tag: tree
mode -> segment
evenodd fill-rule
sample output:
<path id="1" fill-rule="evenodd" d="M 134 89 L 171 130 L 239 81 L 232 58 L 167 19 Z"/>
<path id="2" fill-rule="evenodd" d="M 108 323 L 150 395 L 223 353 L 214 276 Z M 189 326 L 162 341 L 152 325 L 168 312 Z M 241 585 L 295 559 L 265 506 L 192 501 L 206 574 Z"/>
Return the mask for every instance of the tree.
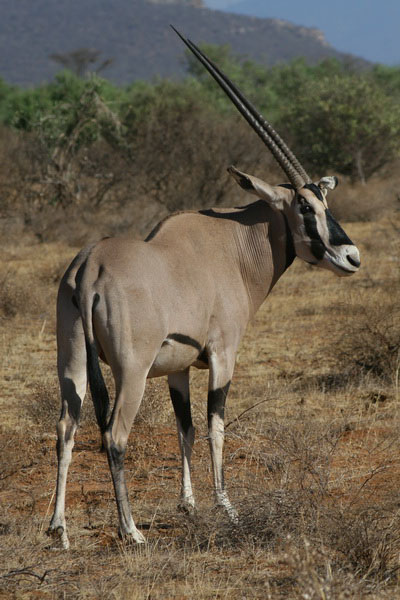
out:
<path id="1" fill-rule="evenodd" d="M 104 60 L 96 67 L 92 67 L 98 60 L 101 53 L 100 51 L 92 48 L 86 48 L 84 47 L 67 53 L 55 53 L 50 55 L 51 59 L 61 65 L 63 68 L 68 70 L 78 77 L 83 77 L 90 71 L 98 74 L 110 65 L 113 61 L 113 59 L 108 59 Z"/>
<path id="2" fill-rule="evenodd" d="M 270 82 L 269 69 L 249 59 L 234 54 L 229 45 L 218 46 L 213 44 L 201 44 L 200 48 L 241 90 L 261 111 L 267 109 L 270 117 L 277 104 L 276 94 Z M 221 112 L 234 114 L 235 110 L 230 101 L 198 60 L 188 49 L 185 56 L 189 75 L 193 77 L 200 86 L 200 92 L 209 105 Z"/>
<path id="3" fill-rule="evenodd" d="M 314 80 L 312 85 L 303 86 L 297 89 L 296 100 L 287 105 L 281 117 L 282 128 L 286 128 L 304 162 L 312 171 L 335 170 L 364 182 L 400 152 L 400 107 L 369 75 L 345 73 Z"/>

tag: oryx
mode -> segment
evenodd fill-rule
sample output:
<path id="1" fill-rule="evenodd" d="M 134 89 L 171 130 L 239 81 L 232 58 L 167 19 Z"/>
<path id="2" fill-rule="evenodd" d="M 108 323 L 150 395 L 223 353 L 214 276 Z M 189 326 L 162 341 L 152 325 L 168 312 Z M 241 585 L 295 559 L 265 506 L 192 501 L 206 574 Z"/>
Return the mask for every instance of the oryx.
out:
<path id="1" fill-rule="evenodd" d="M 248 322 L 296 256 L 309 263 L 343 276 L 357 272 L 360 262 L 358 250 L 329 212 L 326 201 L 327 190 L 336 187 L 336 177 L 325 177 L 314 183 L 279 136 L 230 81 L 194 44 L 182 38 L 210 72 L 269 148 L 291 183 L 272 185 L 232 167 L 227 169 L 243 189 L 257 196 L 258 200 L 239 208 L 221 208 L 177 213 L 164 219 L 144 241 L 122 238 L 108 238 L 82 250 L 71 263 L 61 281 L 57 305 L 58 372 L 61 391 L 62 408 L 57 427 L 58 476 L 55 511 L 48 530 L 58 535 L 64 548 L 69 546 L 64 513 L 66 478 L 82 403 L 89 383 L 97 419 L 110 467 L 118 509 L 120 534 L 139 543 L 145 541 L 132 520 L 124 474 L 124 456 L 131 426 L 142 399 L 147 378 L 166 375 L 176 419 L 182 462 L 181 504 L 189 510 L 195 506 L 189 470 L 194 436 L 189 397 L 189 370 L 191 366 L 209 369 L 208 426 L 216 502 L 235 520 L 236 512 L 230 503 L 224 486 L 222 462 L 224 431 L 224 407 L 234 368 L 236 352 Z M 111 367 L 116 387 L 116 399 L 110 416 L 108 395 L 99 365 L 99 357 Z"/>

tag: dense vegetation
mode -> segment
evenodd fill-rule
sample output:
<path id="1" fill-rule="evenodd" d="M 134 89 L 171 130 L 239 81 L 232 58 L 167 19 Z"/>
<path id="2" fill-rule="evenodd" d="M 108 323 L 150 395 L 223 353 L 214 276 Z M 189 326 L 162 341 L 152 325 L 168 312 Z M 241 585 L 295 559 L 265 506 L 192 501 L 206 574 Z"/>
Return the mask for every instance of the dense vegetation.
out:
<path id="1" fill-rule="evenodd" d="M 151 83 L 138 81 L 122 88 L 96 76 L 81 78 L 69 71 L 61 72 L 52 83 L 26 90 L 0 82 L 0 122 L 3 128 L 0 142 L 3 146 L 1 185 L 10 185 L 10 175 L 15 173 L 14 194 L 1 193 L 1 209 L 9 210 L 18 194 L 19 202 L 23 196 L 27 215 L 30 206 L 41 207 L 50 205 L 65 208 L 77 203 L 86 208 L 113 202 L 126 203 L 128 188 L 130 195 L 145 196 L 168 210 L 224 203 L 226 192 L 225 168 L 232 162 L 254 171 L 262 165 L 265 173 L 266 154 L 261 144 L 200 64 L 188 55 L 186 80 L 179 82 L 159 79 Z M 313 67 L 300 58 L 288 64 L 268 68 L 233 55 L 228 46 L 206 46 L 205 50 L 242 89 L 288 141 L 311 174 L 333 172 L 347 176 L 353 181 L 364 182 L 400 154 L 400 68 L 379 66 L 363 72 L 330 58 Z"/>

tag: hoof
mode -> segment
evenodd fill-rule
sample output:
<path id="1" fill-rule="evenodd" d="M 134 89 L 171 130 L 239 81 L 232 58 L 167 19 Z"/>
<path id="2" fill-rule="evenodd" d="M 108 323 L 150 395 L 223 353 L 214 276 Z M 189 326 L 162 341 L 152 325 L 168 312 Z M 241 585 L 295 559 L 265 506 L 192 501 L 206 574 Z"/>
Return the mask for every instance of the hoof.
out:
<path id="1" fill-rule="evenodd" d="M 183 502 L 178 503 L 177 508 L 178 511 L 182 513 L 190 516 L 194 516 L 197 512 L 197 510 L 195 506 L 190 503 L 181 501 Z"/>
<path id="2" fill-rule="evenodd" d="M 230 520 L 232 524 L 237 525 L 239 524 L 239 516 L 237 511 L 230 503 L 228 504 L 225 502 L 218 502 L 214 505 L 214 509 L 218 511 L 223 511 L 229 519 Z"/>
<path id="3" fill-rule="evenodd" d="M 59 526 L 55 528 L 54 528 L 50 526 L 47 530 L 47 535 L 51 537 L 55 538 L 59 541 L 61 545 L 61 549 L 68 550 L 69 548 L 69 541 L 65 530 L 63 526 Z M 52 548 L 54 550 L 59 548 Z"/>
<path id="4" fill-rule="evenodd" d="M 125 543 L 129 545 L 145 544 L 147 543 L 146 538 L 142 535 L 140 531 L 136 530 L 135 532 L 123 533 L 119 530 L 118 534 L 120 539 Z"/>

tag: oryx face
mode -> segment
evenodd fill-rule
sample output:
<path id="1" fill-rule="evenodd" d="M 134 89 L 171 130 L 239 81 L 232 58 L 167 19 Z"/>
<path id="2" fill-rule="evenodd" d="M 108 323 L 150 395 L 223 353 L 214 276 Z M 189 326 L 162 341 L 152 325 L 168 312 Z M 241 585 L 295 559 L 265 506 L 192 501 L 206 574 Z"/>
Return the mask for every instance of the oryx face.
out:
<path id="1" fill-rule="evenodd" d="M 328 208 L 325 195 L 328 187 L 335 187 L 337 182 L 336 178 L 324 178 L 318 184 L 310 183 L 297 190 L 290 206 L 286 211 L 295 247 L 296 255 L 305 261 L 313 265 L 330 270 L 339 276 L 351 275 L 357 271 L 360 266 L 360 260 L 359 251 L 332 215 Z"/>
<path id="2" fill-rule="evenodd" d="M 272 208 L 282 213 L 287 221 L 294 246 L 296 256 L 313 265 L 333 271 L 338 276 L 352 275 L 360 268 L 360 260 L 359 251 L 329 211 L 326 199 L 327 189 L 334 189 L 338 182 L 336 177 L 325 177 L 316 183 L 304 183 L 295 187 L 291 184 L 272 186 L 257 177 L 243 173 L 232 166 L 228 170 L 240 186 L 247 191 L 266 201 Z"/>

